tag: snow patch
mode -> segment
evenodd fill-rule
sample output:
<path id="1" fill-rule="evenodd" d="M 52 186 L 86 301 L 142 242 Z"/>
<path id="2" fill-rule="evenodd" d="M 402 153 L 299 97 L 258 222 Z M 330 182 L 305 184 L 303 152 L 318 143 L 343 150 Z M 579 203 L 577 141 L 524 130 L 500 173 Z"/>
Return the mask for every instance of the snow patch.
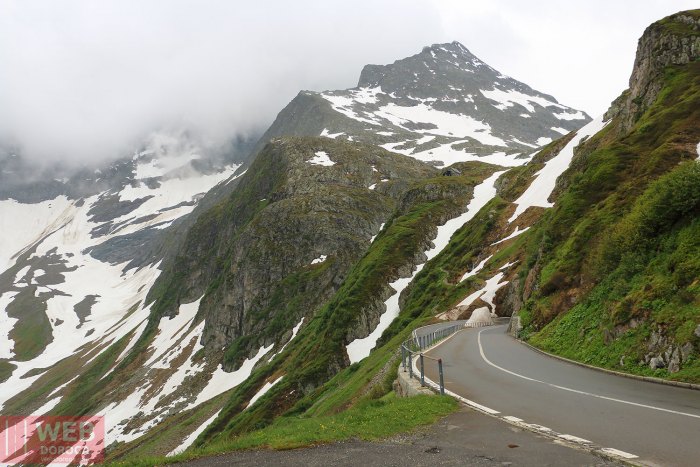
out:
<path id="1" fill-rule="evenodd" d="M 204 432 L 207 427 L 217 418 L 221 411 L 222 410 L 218 410 L 213 416 L 208 419 L 186 438 L 182 441 L 180 445 L 168 453 L 166 457 L 170 457 L 179 454 L 183 452 L 192 445 L 199 435 Z"/>
<path id="2" fill-rule="evenodd" d="M 203 296 L 196 301 L 186 304 L 181 304 L 177 315 L 173 317 L 161 317 L 158 327 L 158 333 L 149 347 L 149 349 L 153 349 L 153 353 L 143 365 L 156 368 L 166 369 L 170 367 L 170 363 L 174 357 L 180 354 L 181 348 L 175 345 L 189 329 L 198 311 Z"/>
<path id="3" fill-rule="evenodd" d="M 291 341 L 297 336 L 298 332 L 302 325 L 304 321 L 304 317 L 303 316 L 299 322 L 298 322 L 296 326 L 293 327 L 292 331 L 292 335 L 288 341 L 274 354 L 268 359 L 268 362 L 271 362 L 274 358 L 275 357 L 282 352 Z"/>
<path id="4" fill-rule="evenodd" d="M 504 110 L 517 104 L 525 108 L 528 112 L 532 113 L 536 111 L 532 104 L 536 104 L 542 107 L 556 107 L 562 109 L 566 109 L 566 107 L 554 102 L 548 100 L 540 96 L 535 96 L 529 95 L 513 90 L 504 91 L 499 89 L 495 89 L 488 91 L 480 90 L 481 94 L 488 99 L 499 103 L 499 105 L 493 105 L 501 110 Z"/>
<path id="5" fill-rule="evenodd" d="M 267 347 L 261 346 L 256 355 L 250 359 L 246 359 L 242 364 L 239 369 L 231 373 L 225 372 L 220 365 L 213 374 L 207 385 L 198 395 L 196 401 L 190 404 L 187 409 L 194 407 L 223 393 L 237 386 L 246 380 L 252 372 L 255 366 L 272 348 L 274 344 L 271 344 Z"/>
<path id="6" fill-rule="evenodd" d="M 305 162 L 313 165 L 328 166 L 332 166 L 336 164 L 331 160 L 326 152 L 322 151 L 318 151 L 313 158 Z"/>
<path id="7" fill-rule="evenodd" d="M 471 270 L 464 274 L 460 280 L 460 282 L 464 281 L 464 280 L 477 274 L 482 270 L 488 260 L 490 260 L 493 256 L 494 255 L 490 255 L 483 260 L 475 267 Z"/>
<path id="8" fill-rule="evenodd" d="M 140 180 L 150 178 L 162 177 L 177 169 L 189 166 L 192 161 L 200 159 L 198 155 L 187 153 L 178 155 L 161 157 L 152 159 L 150 162 L 137 164 L 135 172 L 135 179 Z"/>
<path id="9" fill-rule="evenodd" d="M 7 308 L 14 299 L 18 292 L 6 292 L 0 296 L 0 359 L 4 358 L 9 359 L 14 356 L 14 341 L 9 338 L 9 334 L 19 319 L 8 317 Z"/>
<path id="10" fill-rule="evenodd" d="M 426 134 L 459 138 L 468 137 L 475 139 L 483 144 L 497 146 L 507 146 L 506 142 L 491 134 L 491 127 L 486 123 L 465 115 L 459 115 L 437 110 L 423 103 L 408 107 L 391 103 L 380 108 L 374 114 L 389 121 L 394 125 L 407 130 Z M 405 125 L 411 123 L 418 123 L 434 125 L 435 129 L 428 129 L 414 130 Z"/>
<path id="11" fill-rule="evenodd" d="M 259 399 L 264 395 L 274 386 L 281 381 L 284 377 L 284 375 L 278 378 L 272 382 L 266 382 L 263 386 L 250 400 L 248 404 L 244 410 L 252 406 Z"/>
<path id="12" fill-rule="evenodd" d="M 494 313 L 495 309 L 493 302 L 496 292 L 502 287 L 506 285 L 509 281 L 500 282 L 504 275 L 504 272 L 499 272 L 495 275 L 487 280 L 483 288 L 471 294 L 457 305 L 467 307 L 480 298 L 489 305 L 492 313 Z"/>
<path id="13" fill-rule="evenodd" d="M 511 141 L 516 143 L 530 147 L 535 149 L 539 147 L 539 146 L 533 144 L 527 143 L 516 138 L 512 138 Z"/>
<path id="14" fill-rule="evenodd" d="M 327 258 L 327 255 L 322 255 L 317 258 L 313 260 L 312 259 L 311 265 L 318 264 L 325 262 Z"/>
<path id="15" fill-rule="evenodd" d="M 61 395 L 50 400 L 46 403 L 37 409 L 33 411 L 33 415 L 46 415 L 51 410 L 58 405 L 62 398 Z"/>
<path id="16" fill-rule="evenodd" d="M 378 235 L 379 234 L 372 236 L 370 240 L 370 243 L 373 243 L 376 238 Z M 385 225 L 385 223 L 382 223 L 379 228 L 378 233 L 382 231 Z"/>
<path id="17" fill-rule="evenodd" d="M 321 133 L 320 136 L 328 137 L 329 138 L 334 139 L 344 134 L 344 132 L 332 133 L 329 132 L 327 128 L 324 128 Z"/>
<path id="18" fill-rule="evenodd" d="M 558 113 L 553 114 L 553 116 L 561 120 L 578 120 L 585 119 L 586 117 L 581 111 L 577 111 L 573 113 L 569 112 L 564 112 L 557 114 Z"/>
<path id="19" fill-rule="evenodd" d="M 491 246 L 493 246 L 499 244 L 516 237 L 528 230 L 529 230 L 530 226 L 523 228 L 525 229 L 520 230 L 519 226 L 516 226 L 515 230 L 509 235 L 506 237 L 498 241 L 491 244 Z"/>

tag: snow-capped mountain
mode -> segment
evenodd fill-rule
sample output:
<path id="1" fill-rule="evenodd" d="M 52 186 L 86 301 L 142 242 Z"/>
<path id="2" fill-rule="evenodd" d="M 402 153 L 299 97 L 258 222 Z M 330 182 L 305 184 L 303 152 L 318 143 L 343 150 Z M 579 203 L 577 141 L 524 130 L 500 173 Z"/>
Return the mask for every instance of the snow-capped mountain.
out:
<path id="1" fill-rule="evenodd" d="M 148 322 L 150 306 L 145 298 L 161 272 L 160 263 L 174 245 L 183 222 L 206 193 L 216 186 L 234 186 L 239 176 L 234 174 L 241 164 L 218 163 L 174 139 L 160 137 L 152 140 L 146 149 L 130 157 L 92 171 L 66 172 L 65 178 L 48 178 L 47 174 L 29 175 L 31 165 L 12 153 L 2 160 L 3 177 L 14 180 L 3 185 L 0 214 L 0 402 L 3 412 L 43 414 L 55 407 L 61 400 L 67 385 L 115 343 L 121 342 L 122 351 L 113 363 L 119 363 L 136 343 Z M 150 351 L 153 363 L 168 350 L 165 332 Z M 179 319 L 191 318 L 184 307 Z M 110 416 L 115 424 L 122 421 Z"/>
<path id="2" fill-rule="evenodd" d="M 443 166 L 462 161 L 479 160 L 504 166 L 519 166 L 538 148 L 586 124 L 591 118 L 585 113 L 559 104 L 554 97 L 538 92 L 525 84 L 502 74 L 479 59 L 457 41 L 424 48 L 420 53 L 387 65 L 366 65 L 362 71 L 357 87 L 348 90 L 319 92 L 303 91 L 281 112 L 262 140 L 284 135 L 325 136 L 369 143 L 439 166 Z"/>

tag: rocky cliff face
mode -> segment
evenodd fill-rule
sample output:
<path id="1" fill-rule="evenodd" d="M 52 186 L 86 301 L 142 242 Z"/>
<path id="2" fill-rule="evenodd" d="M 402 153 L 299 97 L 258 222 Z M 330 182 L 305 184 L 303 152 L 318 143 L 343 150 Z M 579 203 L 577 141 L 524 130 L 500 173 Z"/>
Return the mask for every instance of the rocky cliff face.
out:
<path id="1" fill-rule="evenodd" d="M 672 15 L 648 27 L 639 41 L 632 74 L 630 78 L 628 90 L 614 102 L 606 117 L 611 117 L 619 113 L 623 121 L 622 126 L 623 131 L 629 131 L 633 125 L 640 117 L 656 100 L 661 89 L 663 80 L 661 78 L 665 68 L 671 65 L 682 65 L 697 61 L 700 57 L 700 17 L 692 11 Z"/>

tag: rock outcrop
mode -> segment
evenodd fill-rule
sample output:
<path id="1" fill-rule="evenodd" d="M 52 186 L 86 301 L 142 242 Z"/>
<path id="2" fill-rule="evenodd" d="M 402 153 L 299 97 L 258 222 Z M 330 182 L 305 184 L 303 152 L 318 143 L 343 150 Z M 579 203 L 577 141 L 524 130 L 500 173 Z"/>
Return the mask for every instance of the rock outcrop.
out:
<path id="1" fill-rule="evenodd" d="M 660 76 L 668 65 L 683 65 L 700 59 L 700 17 L 696 12 L 690 11 L 672 15 L 649 26 L 639 40 L 633 71 L 630 78 L 629 87 L 612 105 L 605 118 L 610 118 L 619 114 L 622 120 L 622 131 L 629 131 L 638 118 L 647 110 L 656 99 L 661 91 L 662 81 Z"/>

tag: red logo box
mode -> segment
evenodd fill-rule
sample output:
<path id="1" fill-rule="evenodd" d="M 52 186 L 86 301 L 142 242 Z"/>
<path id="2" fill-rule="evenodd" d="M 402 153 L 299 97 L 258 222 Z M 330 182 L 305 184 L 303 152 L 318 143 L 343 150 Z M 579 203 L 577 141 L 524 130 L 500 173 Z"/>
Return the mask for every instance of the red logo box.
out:
<path id="1" fill-rule="evenodd" d="M 104 448 L 105 426 L 103 416 L 72 417 L 68 416 L 0 416 L 0 464 L 71 464 L 88 465 L 104 461 Z"/>

